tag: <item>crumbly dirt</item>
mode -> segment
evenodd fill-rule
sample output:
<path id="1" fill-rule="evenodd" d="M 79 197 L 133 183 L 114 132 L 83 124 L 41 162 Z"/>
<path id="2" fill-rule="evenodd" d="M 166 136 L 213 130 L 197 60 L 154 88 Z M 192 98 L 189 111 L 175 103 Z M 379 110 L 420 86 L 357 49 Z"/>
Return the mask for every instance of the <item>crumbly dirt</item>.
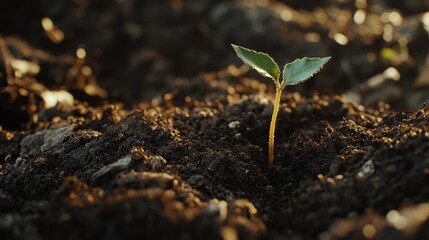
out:
<path id="1" fill-rule="evenodd" d="M 310 1 L 202 0 L 144 1 L 132 0 L 79 0 L 71 1 L 42 0 L 25 3 L 10 1 L 0 6 L 0 239 L 40 240 L 45 239 L 182 239 L 259 239 L 266 240 L 297 239 L 429 239 L 429 107 L 422 104 L 429 99 L 429 85 L 427 1 L 342 1 L 330 0 Z M 288 86 L 282 96 L 275 136 L 275 161 L 272 171 L 267 170 L 268 131 L 273 107 L 273 84 L 242 64 L 230 46 L 231 42 L 269 53 L 281 65 L 302 56 L 332 56 L 332 61 L 312 79 L 297 86 Z"/>
<path id="2" fill-rule="evenodd" d="M 422 209 L 429 196 L 429 164 L 428 107 L 415 112 L 389 112 L 387 105 L 382 105 L 376 110 L 368 110 L 350 103 L 340 96 L 326 96 L 314 95 L 309 99 L 295 93 L 284 94 L 277 124 L 274 169 L 267 171 L 267 136 L 272 105 L 269 96 L 250 88 L 243 88 L 254 94 L 219 94 L 211 100 L 199 101 L 193 98 L 180 99 L 180 94 L 157 105 L 142 103 L 133 111 L 124 110 L 118 105 L 109 105 L 84 111 L 80 102 L 71 107 L 50 109 L 49 114 L 39 115 L 36 130 L 19 132 L 1 131 L 1 175 L 0 180 L 1 198 L 0 233 L 3 239 L 132 239 L 136 238 L 159 239 L 312 239 L 359 239 L 365 236 L 362 226 L 371 226 L 379 240 L 388 236 L 416 238 L 428 232 L 428 209 L 424 208 L 422 219 L 397 228 L 388 213 L 399 212 L 400 208 L 413 204 Z M 370 224 L 375 215 L 381 224 Z M 122 164 L 108 165 L 122 159 Z M 348 226 L 337 229 L 340 223 Z"/>

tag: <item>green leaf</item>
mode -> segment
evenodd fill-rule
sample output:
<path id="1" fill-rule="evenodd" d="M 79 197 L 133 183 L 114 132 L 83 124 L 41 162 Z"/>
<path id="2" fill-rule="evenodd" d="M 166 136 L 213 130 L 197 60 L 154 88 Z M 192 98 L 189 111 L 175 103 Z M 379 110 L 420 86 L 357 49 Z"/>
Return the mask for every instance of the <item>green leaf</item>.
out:
<path id="1" fill-rule="evenodd" d="M 278 66 L 270 56 L 264 53 L 260 52 L 256 52 L 256 51 L 239 46 L 231 44 L 235 51 L 242 61 L 249 65 L 256 70 L 262 75 L 266 77 L 272 78 L 277 85 L 279 81 L 280 70 Z"/>
<path id="2" fill-rule="evenodd" d="M 322 68 L 324 64 L 325 64 L 329 61 L 331 57 L 317 58 L 310 58 L 304 57 L 304 58 L 296 60 L 292 62 L 285 65 L 283 72 L 283 80 L 280 87 L 284 88 L 287 85 L 295 85 L 304 81 L 310 78 Z"/>

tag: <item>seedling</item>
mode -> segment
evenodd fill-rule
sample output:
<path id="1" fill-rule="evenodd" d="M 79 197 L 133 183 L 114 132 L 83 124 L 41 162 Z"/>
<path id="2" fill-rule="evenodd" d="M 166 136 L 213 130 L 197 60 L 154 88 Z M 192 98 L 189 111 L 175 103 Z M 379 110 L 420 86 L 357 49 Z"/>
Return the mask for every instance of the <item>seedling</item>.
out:
<path id="1" fill-rule="evenodd" d="M 253 68 L 265 77 L 268 77 L 272 79 L 276 85 L 276 94 L 270 127 L 269 136 L 268 170 L 271 170 L 273 165 L 274 157 L 274 137 L 276 120 L 278 113 L 280 103 L 280 99 L 282 91 L 287 85 L 295 85 L 305 81 L 311 77 L 316 73 L 329 61 L 331 57 L 317 58 L 311 58 L 305 57 L 301 59 L 297 59 L 294 61 L 285 65 L 283 71 L 283 78 L 280 83 L 280 70 L 277 64 L 268 54 L 256 51 L 232 44 L 232 46 L 241 60 L 242 60 Z"/>

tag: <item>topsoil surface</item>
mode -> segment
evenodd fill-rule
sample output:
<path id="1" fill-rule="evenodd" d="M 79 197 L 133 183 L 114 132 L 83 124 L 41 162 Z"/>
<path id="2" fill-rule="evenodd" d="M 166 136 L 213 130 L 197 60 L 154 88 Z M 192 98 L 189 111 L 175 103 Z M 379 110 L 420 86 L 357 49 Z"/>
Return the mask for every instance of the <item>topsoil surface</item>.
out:
<path id="1" fill-rule="evenodd" d="M 294 10 L 279 1 L 248 1 L 169 1 L 162 4 L 157 1 L 62 1 L 42 0 L 24 7 L 16 2 L 0 10 L 0 200 L 0 239 L 110 239 L 323 239 L 429 239 L 429 107 L 414 104 L 427 98 L 427 85 L 417 85 L 415 79 L 424 80 L 427 35 L 422 24 L 404 26 L 410 32 L 408 60 L 384 59 L 380 51 L 398 51 L 402 28 L 394 27 L 393 42 L 387 43 L 371 29 L 361 35 L 365 24 L 345 33 L 351 44 L 342 47 L 328 37 L 342 15 L 350 19 L 356 7 L 354 1 L 321 1 L 311 7 L 303 1 L 289 1 Z M 280 55 L 285 53 L 284 59 L 294 58 L 296 54 L 333 55 L 333 61 L 305 86 L 320 90 L 319 94 L 301 87 L 286 89 L 281 100 L 275 136 L 275 161 L 272 171 L 267 170 L 268 131 L 273 107 L 273 83 L 257 78 L 248 68 L 229 65 L 239 61 L 228 45 L 233 42 Z M 378 13 L 394 7 L 402 10 L 404 25 L 417 19 L 427 6 L 419 1 L 368 3 L 368 17 L 377 22 Z M 402 75 L 401 81 L 384 79 L 383 71 L 393 66 Z M 275 9 L 292 11 L 296 19 L 286 21 Z M 327 23 L 307 22 L 309 16 L 318 16 L 323 12 Z M 415 111 L 396 111 L 407 106 L 413 104 Z M 320 41 L 307 43 L 302 39 L 318 37 Z M 46 17 L 54 20 L 50 29 Z M 390 103 L 379 102 L 380 96 Z"/>

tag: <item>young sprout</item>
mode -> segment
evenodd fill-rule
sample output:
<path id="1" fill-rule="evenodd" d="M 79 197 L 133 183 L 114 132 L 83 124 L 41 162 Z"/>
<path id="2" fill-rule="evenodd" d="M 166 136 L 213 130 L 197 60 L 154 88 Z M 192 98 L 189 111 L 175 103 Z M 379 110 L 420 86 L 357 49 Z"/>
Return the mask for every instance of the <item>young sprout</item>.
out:
<path id="1" fill-rule="evenodd" d="M 309 79 L 312 75 L 316 73 L 329 61 L 331 57 L 317 58 L 311 58 L 305 57 L 301 59 L 297 59 L 294 61 L 285 65 L 283 71 L 283 78 L 280 83 L 280 70 L 278 66 L 270 56 L 265 53 L 259 52 L 232 44 L 232 46 L 241 60 L 256 70 L 262 75 L 266 77 L 272 78 L 276 86 L 276 94 L 270 127 L 269 136 L 268 170 L 271 170 L 273 165 L 274 157 L 274 137 L 276 120 L 279 108 L 281 94 L 286 85 L 295 85 Z"/>

